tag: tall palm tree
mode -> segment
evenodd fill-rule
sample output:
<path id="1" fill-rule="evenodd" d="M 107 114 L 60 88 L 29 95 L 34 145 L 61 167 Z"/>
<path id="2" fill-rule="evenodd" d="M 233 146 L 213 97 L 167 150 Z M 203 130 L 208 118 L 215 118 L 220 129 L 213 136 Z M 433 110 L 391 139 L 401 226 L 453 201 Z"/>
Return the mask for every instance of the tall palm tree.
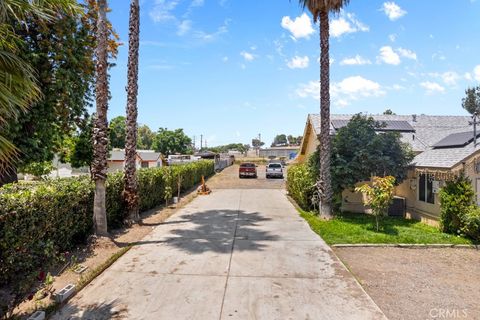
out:
<path id="1" fill-rule="evenodd" d="M 320 168 L 319 179 L 316 183 L 320 198 L 319 209 L 320 215 L 326 219 L 332 218 L 332 199 L 333 193 L 331 183 L 331 171 L 330 167 L 331 153 L 330 126 L 330 94 L 329 90 L 330 70 L 329 47 L 329 12 L 339 13 L 342 8 L 348 4 L 349 0 L 298 0 L 301 6 L 308 9 L 312 14 L 315 22 L 319 21 L 320 45 L 321 52 L 320 57 L 320 114 L 321 118 L 320 149 Z"/>
<path id="2" fill-rule="evenodd" d="M 109 94 L 108 81 L 108 37 L 106 13 L 107 7 L 106 0 L 98 0 L 97 40 L 96 57 L 96 115 L 93 132 L 94 154 L 92 166 L 92 175 L 95 182 L 94 209 L 94 218 L 95 234 L 105 237 L 108 233 L 107 229 L 106 208 L 106 187 L 105 185 L 107 174 L 108 136 L 108 128 L 107 115 Z"/>
<path id="3" fill-rule="evenodd" d="M 2 0 L 0 3 L 0 130 L 6 122 L 17 117 L 23 112 L 27 111 L 30 104 L 41 98 L 40 90 L 35 78 L 35 72 L 28 63 L 17 56 L 18 47 L 22 40 L 17 36 L 11 23 L 13 21 L 21 25 L 29 17 L 33 16 L 46 21 L 52 20 L 56 17 L 55 13 L 59 10 L 72 14 L 80 11 L 75 0 L 45 0 L 41 2 L 37 1 L 11 0 Z M 17 158 L 18 152 L 14 145 L 5 137 L 0 134 L 0 174 L 4 174 L 9 165 Z"/>
<path id="4" fill-rule="evenodd" d="M 138 0 L 132 0 L 130 8 L 129 33 L 128 79 L 126 114 L 127 112 L 126 127 L 125 162 L 125 189 L 123 193 L 128 212 L 128 221 L 135 222 L 139 220 L 138 192 L 136 172 L 136 162 L 137 130 L 137 106 L 138 84 L 138 73 L 140 18 L 139 13 L 140 9 Z"/>

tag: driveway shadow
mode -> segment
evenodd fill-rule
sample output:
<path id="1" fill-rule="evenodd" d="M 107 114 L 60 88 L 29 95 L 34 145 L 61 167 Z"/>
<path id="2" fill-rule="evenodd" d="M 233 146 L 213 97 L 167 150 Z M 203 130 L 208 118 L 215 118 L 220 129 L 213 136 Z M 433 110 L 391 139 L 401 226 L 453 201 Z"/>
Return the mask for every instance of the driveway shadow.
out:
<path id="1" fill-rule="evenodd" d="M 210 251 L 225 253 L 226 248 L 230 252 L 235 235 L 239 233 L 248 234 L 254 239 L 262 239 L 260 240 L 252 240 L 252 245 L 244 250 L 261 250 L 265 246 L 259 242 L 265 240 L 273 241 L 278 240 L 278 236 L 270 232 L 254 229 L 262 222 L 269 221 L 273 219 L 262 216 L 259 212 L 247 212 L 240 210 L 209 210 L 190 214 L 181 215 L 177 218 L 185 221 L 189 228 L 184 228 L 180 227 L 171 229 L 163 240 L 165 244 L 193 254 L 199 254 Z M 243 223 L 248 220 L 248 224 Z"/>
<path id="2" fill-rule="evenodd" d="M 113 320 L 128 319 L 128 312 L 127 307 L 117 304 L 116 300 L 109 303 L 103 303 L 99 304 L 89 305 L 84 308 L 68 303 L 59 311 L 50 319 L 57 320 L 102 320 Z"/>

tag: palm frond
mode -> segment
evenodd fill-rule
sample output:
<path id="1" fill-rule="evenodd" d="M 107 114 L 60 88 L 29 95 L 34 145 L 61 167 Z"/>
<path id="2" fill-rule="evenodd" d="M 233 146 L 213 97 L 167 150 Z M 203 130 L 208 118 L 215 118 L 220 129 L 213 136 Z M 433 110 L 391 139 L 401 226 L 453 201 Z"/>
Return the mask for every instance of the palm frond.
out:
<path id="1" fill-rule="evenodd" d="M 55 18 L 57 12 L 60 10 L 68 14 L 76 14 L 81 12 L 81 8 L 75 0 L 28 0 L 30 1 L 22 0 L 2 0 L 0 3 L 0 23 L 6 22 L 8 18 L 12 18 L 19 22 L 21 22 L 25 20 L 27 16 L 31 15 L 36 16 L 43 20 L 51 20 Z"/>
<path id="2" fill-rule="evenodd" d="M 19 150 L 9 141 L 4 137 L 0 135 L 0 172 L 4 172 L 10 169 L 11 168 L 11 164 L 18 160 L 19 152 Z"/>
<path id="3" fill-rule="evenodd" d="M 299 4 L 303 9 L 307 8 L 312 14 L 315 22 L 317 22 L 320 12 L 325 12 L 329 13 L 331 12 L 335 13 L 339 13 L 343 7 L 347 6 L 350 0 L 299 0 Z"/>

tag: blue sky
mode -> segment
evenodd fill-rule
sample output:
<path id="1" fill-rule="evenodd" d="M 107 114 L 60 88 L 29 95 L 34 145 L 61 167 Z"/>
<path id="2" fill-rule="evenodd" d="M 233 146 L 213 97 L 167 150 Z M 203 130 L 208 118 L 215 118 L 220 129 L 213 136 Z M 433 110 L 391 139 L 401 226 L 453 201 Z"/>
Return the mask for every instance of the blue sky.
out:
<path id="1" fill-rule="evenodd" d="M 141 35 L 139 89 L 139 122 L 157 131 L 158 127 L 183 128 L 190 137 L 203 135 L 210 146 L 236 142 L 250 143 L 252 138 L 260 133 L 268 145 L 278 133 L 302 135 L 307 113 L 318 113 L 319 45 L 318 27 L 312 23 L 309 13 L 304 14 L 297 1 L 276 0 L 141 0 Z M 466 114 L 460 106 L 465 87 L 480 84 L 480 42 L 477 38 L 480 33 L 480 1 L 474 0 L 400 0 L 394 1 L 352 0 L 342 13 L 331 17 L 331 113 L 381 113 L 388 108 L 399 114 Z M 109 118 L 125 114 L 129 1 L 109 0 L 112 11 L 109 16 L 123 43 L 115 67 L 111 71 L 111 96 Z"/>

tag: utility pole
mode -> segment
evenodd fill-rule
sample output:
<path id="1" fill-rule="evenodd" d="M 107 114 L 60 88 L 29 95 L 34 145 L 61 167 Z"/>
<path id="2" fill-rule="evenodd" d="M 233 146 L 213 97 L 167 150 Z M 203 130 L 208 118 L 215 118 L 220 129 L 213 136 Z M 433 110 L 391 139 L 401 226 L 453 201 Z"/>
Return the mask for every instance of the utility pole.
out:
<path id="1" fill-rule="evenodd" d="M 478 120 L 478 113 L 476 110 L 472 116 L 472 120 L 474 120 L 468 123 L 471 125 L 473 124 L 474 144 L 474 149 L 477 145 L 477 124 L 479 124 Z"/>
<path id="2" fill-rule="evenodd" d="M 196 136 L 193 136 L 193 148 L 195 152 L 196 149 Z"/>
<path id="3" fill-rule="evenodd" d="M 203 148 L 203 134 L 201 134 L 200 137 L 201 137 L 200 150 L 200 152 Z"/>

